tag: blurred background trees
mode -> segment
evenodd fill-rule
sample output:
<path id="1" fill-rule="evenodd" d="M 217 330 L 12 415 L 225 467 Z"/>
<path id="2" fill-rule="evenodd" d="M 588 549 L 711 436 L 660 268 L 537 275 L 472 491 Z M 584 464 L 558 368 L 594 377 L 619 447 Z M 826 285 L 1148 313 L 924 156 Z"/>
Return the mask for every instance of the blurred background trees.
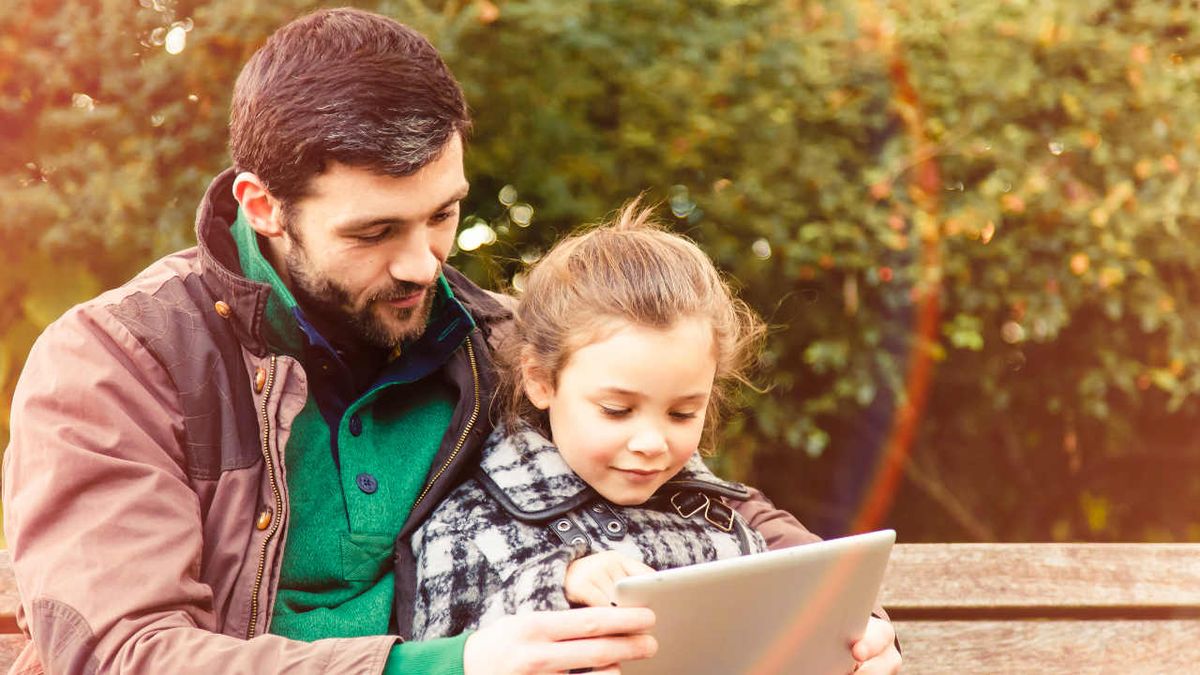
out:
<path id="1" fill-rule="evenodd" d="M 755 484 L 826 536 L 881 523 L 896 526 L 902 540 L 1200 540 L 1200 448 L 1191 427 L 1200 419 L 1200 245 L 1196 242 L 1200 120 L 1200 11 L 1184 1 L 1070 0 L 963 3 L 946 0 L 577 0 L 378 1 L 353 3 L 394 17 L 428 34 L 463 83 L 477 123 L 467 160 L 473 186 L 453 263 L 487 286 L 520 288 L 520 267 L 578 224 L 596 221 L 641 192 L 662 203 L 663 218 L 699 241 L 774 327 L 755 392 L 726 426 L 717 463 L 728 474 Z M 8 402 L 26 352 L 42 328 L 68 307 L 128 278 L 155 257 L 190 244 L 193 210 L 210 177 L 226 165 L 226 105 L 239 67 L 271 30 L 294 16 L 330 3 L 244 0 L 8 0 L 0 6 L 0 424 L 0 444 L 7 438 Z"/>

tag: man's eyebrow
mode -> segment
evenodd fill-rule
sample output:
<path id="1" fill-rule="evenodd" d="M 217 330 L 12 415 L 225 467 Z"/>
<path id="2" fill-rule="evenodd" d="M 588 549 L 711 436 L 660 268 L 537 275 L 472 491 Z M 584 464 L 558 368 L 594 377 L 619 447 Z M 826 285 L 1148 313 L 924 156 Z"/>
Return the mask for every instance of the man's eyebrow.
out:
<path id="1" fill-rule="evenodd" d="M 445 202 L 439 210 L 446 208 L 464 199 L 468 196 L 470 189 L 469 183 L 466 183 L 449 199 Z"/>
<path id="2" fill-rule="evenodd" d="M 385 216 L 381 217 L 349 221 L 335 226 L 335 233 L 340 234 L 346 234 L 383 225 L 403 225 L 405 221 L 394 217 Z M 469 184 L 465 184 L 458 192 L 435 209 L 435 213 L 445 210 L 466 197 L 469 192 Z"/>

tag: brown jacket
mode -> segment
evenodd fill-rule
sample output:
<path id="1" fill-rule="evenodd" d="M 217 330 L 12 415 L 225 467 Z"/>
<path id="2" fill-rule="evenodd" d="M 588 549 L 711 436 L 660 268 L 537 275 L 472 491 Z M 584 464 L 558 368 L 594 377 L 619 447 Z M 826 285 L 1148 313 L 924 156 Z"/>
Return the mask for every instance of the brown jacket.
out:
<path id="1" fill-rule="evenodd" d="M 31 640 L 11 672 L 380 673 L 396 636 L 380 636 L 300 642 L 268 634 L 288 525 L 289 503 L 283 456 L 291 425 L 307 399 L 307 377 L 296 359 L 270 353 L 260 331 L 269 287 L 242 277 L 229 227 L 237 211 L 231 195 L 232 171 L 216 178 L 197 214 L 198 246 L 161 259 L 123 286 L 69 311 L 45 331 L 31 352 L 13 400 L 11 442 L 4 456 L 4 524 L 22 603 L 17 618 Z M 455 292 L 479 325 L 446 367 L 461 391 L 454 417 L 427 479 L 427 489 L 403 529 L 406 536 L 477 461 L 478 449 L 491 430 L 486 409 L 494 383 L 488 343 L 512 314 L 452 269 L 447 271 Z M 768 541 L 799 541 L 809 535 L 794 520 L 761 501 L 746 504 Z"/>

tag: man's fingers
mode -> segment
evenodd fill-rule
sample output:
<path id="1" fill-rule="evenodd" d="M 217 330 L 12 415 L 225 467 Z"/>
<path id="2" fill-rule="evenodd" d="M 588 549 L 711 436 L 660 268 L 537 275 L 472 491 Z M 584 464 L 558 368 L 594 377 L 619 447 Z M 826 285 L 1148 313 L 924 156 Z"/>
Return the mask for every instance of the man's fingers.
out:
<path id="1" fill-rule="evenodd" d="M 586 607 L 577 609 L 548 613 L 540 615 L 540 628 L 547 639 L 556 641 L 577 639 L 601 636 L 626 635 L 645 633 L 653 628 L 655 621 L 654 613 L 648 608 Z"/>
<path id="2" fill-rule="evenodd" d="M 483 627 L 468 637 L 463 653 L 464 673 L 471 675 L 499 673 L 540 673 L 561 672 L 589 667 L 614 668 L 619 662 L 648 658 L 657 651 L 657 641 L 646 632 L 654 626 L 654 613 L 648 609 L 601 607 L 511 615 Z"/>
<path id="3" fill-rule="evenodd" d="M 890 623 L 876 617 L 871 617 L 862 638 L 851 647 L 851 655 L 858 661 L 866 661 L 879 654 L 892 645 L 895 638 L 894 629 Z"/>
<path id="4" fill-rule="evenodd" d="M 657 642 L 650 634 L 598 637 L 548 644 L 540 661 L 546 666 L 546 670 L 555 672 L 591 666 L 595 664 L 613 664 L 605 668 L 612 668 L 612 672 L 619 672 L 616 663 L 637 660 L 652 657 L 657 650 Z"/>

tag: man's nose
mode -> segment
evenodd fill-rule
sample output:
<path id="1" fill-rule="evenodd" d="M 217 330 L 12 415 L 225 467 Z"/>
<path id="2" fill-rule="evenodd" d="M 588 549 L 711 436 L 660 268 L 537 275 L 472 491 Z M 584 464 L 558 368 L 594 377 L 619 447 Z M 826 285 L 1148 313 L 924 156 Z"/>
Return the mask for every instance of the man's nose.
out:
<path id="1" fill-rule="evenodd" d="M 656 455 L 666 452 L 667 448 L 666 436 L 660 430 L 653 426 L 648 426 L 640 429 L 630 438 L 627 446 L 630 451 L 646 455 Z"/>
<path id="2" fill-rule="evenodd" d="M 442 262 L 434 252 L 427 237 L 422 232 L 398 241 L 396 249 L 392 251 L 388 269 L 392 279 L 430 286 L 436 279 Z"/>

